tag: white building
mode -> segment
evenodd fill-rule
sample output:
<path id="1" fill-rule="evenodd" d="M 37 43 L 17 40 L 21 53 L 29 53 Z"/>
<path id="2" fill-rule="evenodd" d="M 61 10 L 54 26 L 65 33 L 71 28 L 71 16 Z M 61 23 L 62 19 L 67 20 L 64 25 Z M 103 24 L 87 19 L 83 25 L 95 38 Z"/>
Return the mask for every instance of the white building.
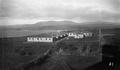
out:
<path id="1" fill-rule="evenodd" d="M 53 38 L 51 37 L 27 37 L 27 42 L 53 42 Z"/>
<path id="2" fill-rule="evenodd" d="M 68 33 L 68 36 L 71 37 L 75 37 L 77 35 L 74 33 Z"/>
<path id="3" fill-rule="evenodd" d="M 79 38 L 77 39 L 81 38 L 84 38 L 84 34 L 80 34 L 72 33 L 68 33 L 68 36 L 70 37 Z"/>
<path id="4" fill-rule="evenodd" d="M 83 35 L 84 33 L 85 37 L 91 37 L 92 35 L 92 33 L 90 32 L 84 32 Z"/>
<path id="5" fill-rule="evenodd" d="M 82 34 L 78 34 L 74 37 L 79 39 L 80 38 L 84 38 L 84 35 Z"/>
<path id="6" fill-rule="evenodd" d="M 27 42 L 52 42 L 60 40 L 68 36 L 67 34 L 62 34 L 64 33 L 58 35 L 58 34 L 49 35 L 51 34 L 43 34 L 35 36 L 31 36 L 27 37 Z"/>

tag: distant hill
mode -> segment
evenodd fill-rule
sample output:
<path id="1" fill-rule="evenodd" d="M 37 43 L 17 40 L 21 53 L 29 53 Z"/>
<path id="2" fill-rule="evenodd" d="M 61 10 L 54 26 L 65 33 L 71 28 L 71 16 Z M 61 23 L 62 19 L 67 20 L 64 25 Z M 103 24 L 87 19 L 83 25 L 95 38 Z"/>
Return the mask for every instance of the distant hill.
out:
<path id="1" fill-rule="evenodd" d="M 57 30 L 72 30 L 87 29 L 102 28 L 108 29 L 109 28 L 120 28 L 120 25 L 118 24 L 116 24 L 108 22 L 91 22 L 77 23 L 69 21 L 46 21 L 44 22 L 38 22 L 34 24 L 17 25 L 9 26 L 0 26 L 0 37 L 13 36 L 13 37 L 16 36 L 23 36 L 30 35 L 34 34 L 32 35 L 37 34 L 41 34 L 39 33 L 43 32 L 47 31 L 46 32 L 50 31 L 54 30 L 52 31 Z"/>
<path id="2" fill-rule="evenodd" d="M 111 22 L 89 22 L 77 23 L 70 21 L 47 21 L 43 22 L 38 22 L 34 24 L 30 24 L 20 25 L 6 26 L 2 27 L 4 26 L 0 27 L 0 30 L 4 28 L 9 29 L 16 29 L 21 30 L 19 29 L 25 30 L 23 29 L 27 30 L 25 29 L 30 30 L 28 29 L 33 30 L 38 30 L 41 29 L 39 30 L 44 29 L 42 30 L 47 29 L 64 29 L 71 28 L 72 29 L 81 27 L 82 28 L 87 28 L 85 27 L 91 28 L 95 27 L 96 28 L 115 28 L 113 27 L 117 28 L 115 27 L 119 28 L 120 26 L 120 24 L 116 24 Z"/>

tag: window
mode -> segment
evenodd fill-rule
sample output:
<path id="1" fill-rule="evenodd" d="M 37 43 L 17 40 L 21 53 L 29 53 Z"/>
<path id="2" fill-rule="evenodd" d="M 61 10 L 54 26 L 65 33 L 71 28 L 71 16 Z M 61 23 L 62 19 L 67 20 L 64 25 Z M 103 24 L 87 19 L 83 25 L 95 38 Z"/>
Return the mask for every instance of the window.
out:
<path id="1" fill-rule="evenodd" d="M 42 40 L 42 38 L 39 38 L 39 40 Z"/>
<path id="2" fill-rule="evenodd" d="M 33 38 L 32 37 L 28 37 L 27 40 L 28 41 L 33 41 Z"/>

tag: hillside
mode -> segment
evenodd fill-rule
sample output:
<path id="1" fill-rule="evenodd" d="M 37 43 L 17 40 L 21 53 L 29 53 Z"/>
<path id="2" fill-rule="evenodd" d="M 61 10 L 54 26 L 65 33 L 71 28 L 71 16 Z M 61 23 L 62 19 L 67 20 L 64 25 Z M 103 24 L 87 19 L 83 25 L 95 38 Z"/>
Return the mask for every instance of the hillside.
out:
<path id="1" fill-rule="evenodd" d="M 87 30 L 97 28 L 97 29 L 99 28 L 103 28 L 107 29 L 111 28 L 109 29 L 114 28 L 119 28 L 120 26 L 120 25 L 116 24 L 116 26 L 114 23 L 104 22 L 91 22 L 81 23 L 77 23 L 69 21 L 48 21 L 44 22 L 38 22 L 34 24 L 19 25 L 4 26 L 0 26 L 0 37 L 10 37 L 23 36 L 30 35 L 39 34 L 43 32 L 52 32 L 58 30 L 76 30 L 85 29 Z"/>

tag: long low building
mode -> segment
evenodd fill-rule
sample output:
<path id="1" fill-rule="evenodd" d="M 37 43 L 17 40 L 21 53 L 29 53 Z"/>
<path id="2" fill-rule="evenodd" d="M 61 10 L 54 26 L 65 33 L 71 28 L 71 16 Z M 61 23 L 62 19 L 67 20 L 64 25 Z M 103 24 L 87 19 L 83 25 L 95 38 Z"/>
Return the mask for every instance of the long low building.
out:
<path id="1" fill-rule="evenodd" d="M 53 38 L 49 38 L 39 37 L 27 37 L 27 42 L 53 42 Z"/>
<path id="2" fill-rule="evenodd" d="M 73 37 L 77 39 L 82 38 L 89 36 L 92 36 L 92 33 L 76 33 L 72 32 L 68 33 L 67 32 L 65 33 L 60 33 L 56 34 L 58 33 L 54 33 L 48 34 L 50 33 L 46 34 L 42 34 L 35 36 L 28 36 L 27 38 L 27 42 L 54 42 L 62 39 L 68 37 Z"/>
<path id="3" fill-rule="evenodd" d="M 54 42 L 62 39 L 69 36 L 68 35 L 67 33 L 65 34 L 63 34 L 55 36 L 47 35 L 48 34 L 37 36 L 28 36 L 27 38 L 27 42 Z"/>
<path id="4" fill-rule="evenodd" d="M 80 34 L 72 33 L 68 33 L 69 38 L 70 37 L 79 38 L 84 38 L 84 34 Z"/>
<path id="5" fill-rule="evenodd" d="M 68 33 L 69 38 L 70 37 L 79 38 L 89 37 L 92 37 L 93 34 L 90 32 L 77 32 L 79 33 L 75 32 L 72 32 Z"/>

